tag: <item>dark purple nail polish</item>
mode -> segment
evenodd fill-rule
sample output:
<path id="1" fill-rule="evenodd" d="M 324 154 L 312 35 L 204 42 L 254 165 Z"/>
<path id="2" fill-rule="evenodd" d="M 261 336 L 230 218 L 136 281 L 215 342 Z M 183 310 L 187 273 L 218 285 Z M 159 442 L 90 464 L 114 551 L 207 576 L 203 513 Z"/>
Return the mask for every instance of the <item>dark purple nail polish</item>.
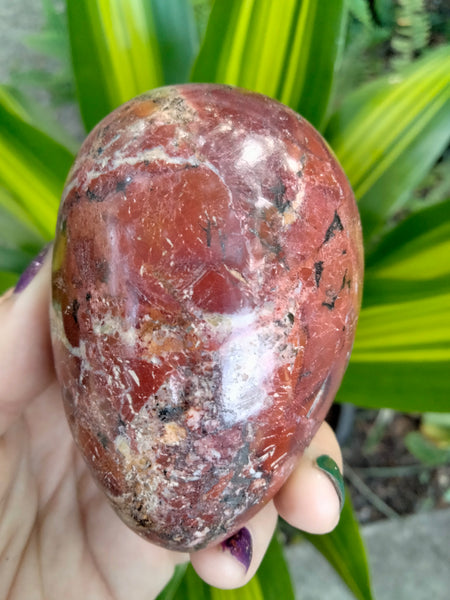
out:
<path id="1" fill-rule="evenodd" d="M 43 264 L 46 256 L 48 252 L 51 247 L 51 244 L 47 244 L 35 258 L 31 262 L 22 274 L 19 279 L 14 290 L 14 293 L 19 293 L 23 291 L 29 284 L 35 276 L 39 271 Z"/>
<path id="2" fill-rule="evenodd" d="M 229 550 L 232 556 L 236 558 L 244 567 L 246 572 L 248 571 L 252 558 L 252 540 L 250 532 L 247 528 L 243 527 L 234 535 L 223 542 L 222 545 L 223 550 Z"/>

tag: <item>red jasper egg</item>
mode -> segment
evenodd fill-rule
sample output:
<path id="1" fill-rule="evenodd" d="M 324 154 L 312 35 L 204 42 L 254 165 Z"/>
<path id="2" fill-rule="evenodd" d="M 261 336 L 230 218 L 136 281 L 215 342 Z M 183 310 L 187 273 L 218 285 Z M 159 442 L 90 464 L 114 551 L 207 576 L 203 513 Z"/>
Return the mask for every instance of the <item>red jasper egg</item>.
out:
<path id="1" fill-rule="evenodd" d="M 89 468 L 123 521 L 150 541 L 175 550 L 194 550 L 232 534 L 278 491 L 325 416 L 340 383 L 350 355 L 360 302 L 363 264 L 360 222 L 354 196 L 343 172 L 320 133 L 292 110 L 265 96 L 223 85 L 191 84 L 157 89 L 131 100 L 106 117 L 88 136 L 69 174 L 59 212 L 53 262 L 52 334 L 56 366 L 70 428 Z"/>

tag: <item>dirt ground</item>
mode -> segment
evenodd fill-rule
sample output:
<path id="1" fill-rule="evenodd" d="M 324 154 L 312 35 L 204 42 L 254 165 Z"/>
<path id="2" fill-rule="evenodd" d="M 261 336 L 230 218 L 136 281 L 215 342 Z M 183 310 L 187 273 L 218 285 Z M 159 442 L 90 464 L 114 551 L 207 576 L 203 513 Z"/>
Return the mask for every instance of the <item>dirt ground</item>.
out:
<path id="1" fill-rule="evenodd" d="M 450 507 L 450 465 L 432 467 L 425 465 L 409 452 L 404 443 L 405 436 L 412 431 L 418 431 L 421 418 L 391 411 L 374 411 L 356 409 L 354 419 L 351 433 L 342 445 L 345 464 L 344 472 L 346 483 L 349 488 L 358 520 L 362 524 L 376 521 L 398 515 L 407 515 L 435 509 Z"/>

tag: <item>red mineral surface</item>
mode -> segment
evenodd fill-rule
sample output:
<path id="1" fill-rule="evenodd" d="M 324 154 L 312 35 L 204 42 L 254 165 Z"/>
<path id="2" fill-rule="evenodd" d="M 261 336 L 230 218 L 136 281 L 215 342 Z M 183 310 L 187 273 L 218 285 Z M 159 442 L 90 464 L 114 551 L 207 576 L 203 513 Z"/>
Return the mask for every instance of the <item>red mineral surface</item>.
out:
<path id="1" fill-rule="evenodd" d="M 150 541 L 175 550 L 194 550 L 232 534 L 277 492 L 323 420 L 337 390 L 350 355 L 360 302 L 363 265 L 360 222 L 353 194 L 345 176 L 324 140 L 302 117 L 270 98 L 226 86 L 194 84 L 159 88 L 130 101 L 106 117 L 88 136 L 68 177 L 59 213 L 53 264 L 52 334 L 55 358 L 69 424 L 89 468 L 123 521 Z"/>

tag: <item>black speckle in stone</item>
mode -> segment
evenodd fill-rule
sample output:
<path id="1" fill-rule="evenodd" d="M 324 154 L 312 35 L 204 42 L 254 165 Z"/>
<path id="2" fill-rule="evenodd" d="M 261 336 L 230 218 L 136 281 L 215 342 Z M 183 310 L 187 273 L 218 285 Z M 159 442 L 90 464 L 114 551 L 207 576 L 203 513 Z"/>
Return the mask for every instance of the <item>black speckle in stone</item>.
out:
<path id="1" fill-rule="evenodd" d="M 103 283 L 107 283 L 109 278 L 110 272 L 109 264 L 108 264 L 107 260 L 103 259 L 101 260 L 97 260 L 95 264 L 96 272 L 97 277 L 99 281 Z"/>
<path id="2" fill-rule="evenodd" d="M 295 319 L 294 315 L 292 313 L 288 313 L 287 316 L 287 317 L 289 320 L 291 324 L 293 324 Z"/>
<path id="3" fill-rule="evenodd" d="M 85 297 L 86 299 L 86 301 L 90 301 L 92 297 L 91 293 L 89 292 L 88 292 Z"/>
<path id="4" fill-rule="evenodd" d="M 310 377 L 312 373 L 312 371 L 306 371 L 299 374 L 298 381 L 300 381 L 304 378 L 306 377 Z"/>
<path id="5" fill-rule="evenodd" d="M 339 296 L 339 294 L 346 286 L 350 289 L 351 284 L 351 280 L 347 280 L 347 269 L 344 274 L 340 289 L 337 293 L 330 289 L 326 291 L 326 296 L 329 299 L 321 304 L 326 307 L 330 310 L 333 310 L 335 306 L 335 303 Z"/>
<path id="6" fill-rule="evenodd" d="M 333 220 L 326 231 L 324 239 L 323 244 L 327 243 L 331 238 L 335 236 L 335 232 L 338 231 L 343 231 L 344 229 L 340 218 L 337 212 L 338 211 L 335 211 Z"/>
<path id="7" fill-rule="evenodd" d="M 328 290 L 326 294 L 328 298 L 328 301 L 322 303 L 322 306 L 326 306 L 329 310 L 333 310 L 335 306 L 335 303 L 338 297 L 338 294 L 336 294 Z"/>
<path id="8" fill-rule="evenodd" d="M 103 447 L 104 448 L 106 448 L 107 447 L 109 443 L 109 439 L 108 438 L 104 433 L 99 431 L 97 434 L 97 436 Z"/>
<path id="9" fill-rule="evenodd" d="M 303 170 L 306 163 L 307 159 L 306 155 L 302 155 L 300 162 L 301 167 L 300 168 L 297 172 L 297 176 L 300 178 L 303 177 Z"/>
<path id="10" fill-rule="evenodd" d="M 347 281 L 347 269 L 344 274 L 340 290 L 341 292 L 345 287 L 346 285 L 349 290 L 351 287 L 351 279 L 348 279 Z"/>
<path id="11" fill-rule="evenodd" d="M 211 223 L 208 219 L 206 227 L 201 226 L 202 230 L 205 232 L 206 236 L 206 241 L 207 247 L 211 247 Z"/>
<path id="12" fill-rule="evenodd" d="M 170 406 L 166 406 L 158 409 L 157 412 L 158 418 L 163 422 L 169 422 L 175 420 L 183 411 L 181 407 L 177 406 L 178 407 Z"/>
<path id="13" fill-rule="evenodd" d="M 86 195 L 89 201 L 96 202 L 103 202 L 103 200 L 105 199 L 101 198 L 91 190 L 88 188 L 86 192 Z"/>
<path id="14" fill-rule="evenodd" d="M 323 270 L 323 261 L 319 261 L 314 264 L 315 274 L 314 273 L 316 287 L 318 288 L 319 286 Z"/>
<path id="15" fill-rule="evenodd" d="M 117 182 L 116 187 L 116 192 L 125 191 L 127 187 L 131 182 L 132 180 L 132 177 L 131 176 L 127 176 L 126 178 Z"/>
<path id="16" fill-rule="evenodd" d="M 238 451 L 236 455 L 234 460 L 235 464 L 239 465 L 246 466 L 249 462 L 250 447 L 248 442 L 245 442 L 242 446 Z"/>
<path id="17" fill-rule="evenodd" d="M 285 186 L 281 180 L 279 180 L 276 186 L 270 189 L 271 193 L 273 193 L 274 197 L 274 202 L 277 209 L 280 213 L 284 213 L 288 207 L 290 203 L 287 201 L 283 201 L 286 190 Z"/>
<path id="18" fill-rule="evenodd" d="M 221 502 L 233 508 L 245 506 L 247 498 L 247 494 L 245 489 L 240 489 L 235 495 L 229 494 L 225 495 L 221 497 Z M 250 479 L 247 483 L 248 486 L 250 483 Z"/>
<path id="19" fill-rule="evenodd" d="M 72 305 L 72 316 L 76 325 L 78 325 L 78 311 L 80 307 L 80 304 L 77 299 L 74 299 Z"/>
<path id="20" fill-rule="evenodd" d="M 100 147 L 98 147 L 96 153 L 97 151 L 97 155 L 101 155 L 103 153 L 103 149 L 100 145 Z"/>

